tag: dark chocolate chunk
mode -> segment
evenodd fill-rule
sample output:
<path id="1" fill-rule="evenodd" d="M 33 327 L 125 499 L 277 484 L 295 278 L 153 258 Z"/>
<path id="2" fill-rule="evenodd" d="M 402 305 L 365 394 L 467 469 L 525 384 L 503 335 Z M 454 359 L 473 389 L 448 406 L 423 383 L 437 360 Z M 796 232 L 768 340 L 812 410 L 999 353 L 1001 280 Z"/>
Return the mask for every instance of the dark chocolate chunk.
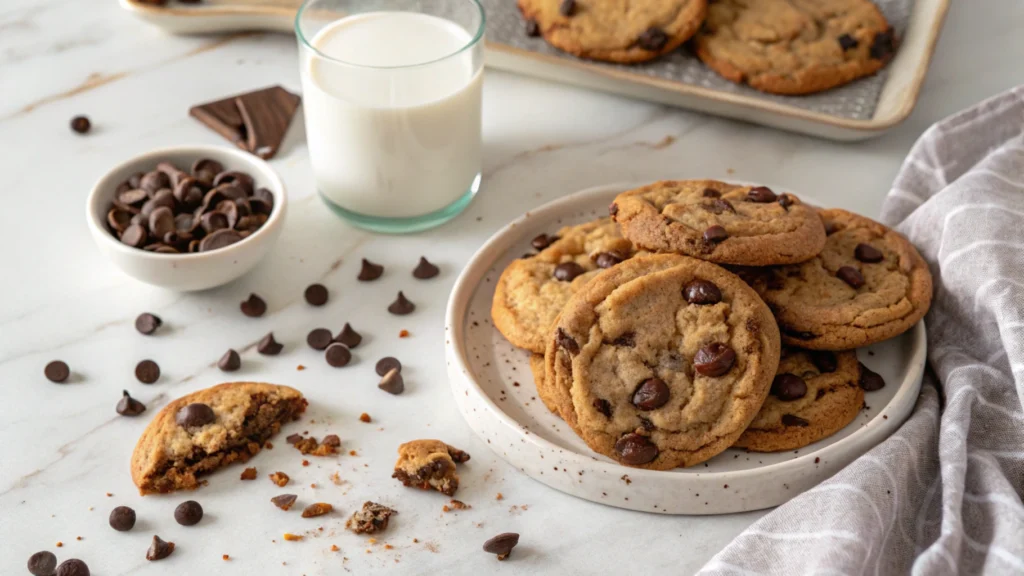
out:
<path id="1" fill-rule="evenodd" d="M 614 447 L 616 452 L 619 456 L 619 460 L 624 464 L 637 466 L 648 463 L 657 458 L 659 451 L 656 445 L 651 442 L 645 437 L 635 433 L 627 433 L 618 439 Z"/>
<path id="2" fill-rule="evenodd" d="M 837 270 L 836 275 L 837 277 L 845 282 L 850 286 L 856 289 L 862 287 L 865 283 L 865 279 L 859 270 L 851 266 L 842 266 Z"/>
<path id="3" fill-rule="evenodd" d="M 886 30 L 875 35 L 869 50 L 870 57 L 876 59 L 881 60 L 889 58 L 896 51 L 896 43 L 894 29 L 891 27 Z"/>
<path id="4" fill-rule="evenodd" d="M 135 369 L 135 375 L 138 380 L 145 384 L 154 384 L 159 378 L 161 373 L 158 364 L 152 360 L 146 359 L 138 363 Z"/>
<path id="5" fill-rule="evenodd" d="M 350 349 L 357 347 L 362 341 L 362 336 L 351 327 L 349 323 L 346 323 L 341 331 L 334 337 L 333 341 L 343 344 Z"/>
<path id="6" fill-rule="evenodd" d="M 376 264 L 364 258 L 362 261 L 361 269 L 357 277 L 358 281 L 372 281 L 380 278 L 384 271 L 384 267 L 382 265 Z"/>
<path id="7" fill-rule="evenodd" d="M 885 383 L 882 376 L 866 367 L 863 363 L 858 363 L 860 368 L 860 373 L 859 384 L 862 389 L 869 392 L 876 391 L 884 387 Z"/>
<path id="8" fill-rule="evenodd" d="M 185 428 L 198 428 L 216 421 L 216 415 L 211 407 L 202 403 L 191 403 L 179 409 L 176 415 L 176 423 Z"/>
<path id="9" fill-rule="evenodd" d="M 293 506 L 297 499 L 297 495 L 291 494 L 282 494 L 271 499 L 271 502 L 277 507 L 283 510 L 287 511 Z"/>
<path id="10" fill-rule="evenodd" d="M 558 346 L 564 349 L 572 355 L 578 354 L 580 350 L 578 344 L 574 338 L 573 338 L 561 328 L 558 328 L 556 335 L 556 342 Z"/>
<path id="11" fill-rule="evenodd" d="M 415 309 L 415 305 L 405 297 L 403 292 L 399 291 L 396 300 L 388 306 L 388 310 L 391 314 L 400 315 L 406 315 L 412 313 Z"/>
<path id="12" fill-rule="evenodd" d="M 378 388 L 393 395 L 401 394 L 404 390 L 404 380 L 398 369 L 393 368 L 384 375 L 378 384 Z"/>
<path id="13" fill-rule="evenodd" d="M 666 383 L 659 378 L 654 377 L 646 380 L 637 387 L 632 397 L 632 402 L 638 409 L 646 411 L 654 410 L 663 406 L 667 403 L 670 397 L 670 391 Z"/>
<path id="14" fill-rule="evenodd" d="M 53 576 L 57 563 L 56 557 L 52 552 L 46 551 L 40 551 L 30 556 L 27 565 L 28 571 L 35 576 Z"/>
<path id="15" fill-rule="evenodd" d="M 585 271 L 583 267 L 575 262 L 570 262 L 559 263 L 555 268 L 553 274 L 554 278 L 560 281 L 571 281 Z"/>
<path id="16" fill-rule="evenodd" d="M 513 549 L 518 543 L 520 537 L 518 533 L 501 533 L 487 540 L 483 545 L 483 550 L 488 553 L 495 554 L 498 560 L 505 560 L 509 555 Z"/>
<path id="17" fill-rule="evenodd" d="M 792 196 L 788 194 L 783 193 L 778 196 L 778 202 L 783 208 L 787 208 L 793 204 L 794 200 Z"/>
<path id="18" fill-rule="evenodd" d="M 735 208 L 727 199 L 715 198 L 710 201 L 702 204 L 701 205 L 702 208 L 717 215 L 719 215 L 727 212 L 732 213 L 736 213 Z"/>
<path id="19" fill-rule="evenodd" d="M 550 235 L 542 233 L 531 240 L 531 245 L 535 250 L 539 251 L 543 250 L 559 239 L 559 237 L 554 235 Z"/>
<path id="20" fill-rule="evenodd" d="M 90 571 L 86 563 L 79 559 L 68 559 L 60 564 L 57 568 L 56 572 L 56 576 L 90 576 Z"/>
<path id="21" fill-rule="evenodd" d="M 127 390 L 123 390 L 123 395 L 116 406 L 116 412 L 121 415 L 126 416 L 136 416 L 146 411 L 146 406 L 141 402 L 131 397 Z"/>
<path id="22" fill-rule="evenodd" d="M 440 271 L 438 267 L 428 261 L 425 257 L 421 257 L 417 265 L 411 274 L 418 279 L 428 279 L 436 277 Z"/>
<path id="23" fill-rule="evenodd" d="M 221 371 L 228 372 L 232 372 L 238 370 L 240 367 L 240 355 L 233 349 L 229 349 L 220 359 L 218 362 L 218 367 Z"/>
<path id="24" fill-rule="evenodd" d="M 265 301 L 253 292 L 248 298 L 239 305 L 241 310 L 247 317 L 261 317 L 266 311 L 267 307 Z"/>
<path id="25" fill-rule="evenodd" d="M 70 126 L 73 131 L 79 134 L 87 134 L 91 129 L 91 122 L 88 117 L 82 115 L 71 118 Z"/>
<path id="26" fill-rule="evenodd" d="M 721 192 L 717 190 L 710 188 L 705 188 L 702 193 L 702 197 L 713 198 L 720 198 Z"/>
<path id="27" fill-rule="evenodd" d="M 329 365 L 336 368 L 345 366 L 351 361 L 351 353 L 347 347 L 339 343 L 332 343 L 326 348 L 325 355 L 325 359 L 328 364 Z"/>
<path id="28" fill-rule="evenodd" d="M 185 526 L 192 526 L 198 523 L 202 518 L 204 513 L 202 506 L 196 501 L 189 500 L 182 503 L 177 506 L 174 512 L 174 517 L 178 524 Z"/>
<path id="29" fill-rule="evenodd" d="M 639 37 L 636 44 L 641 48 L 648 51 L 659 51 L 665 47 L 669 39 L 668 35 L 660 28 L 652 26 L 643 32 Z"/>
<path id="30" fill-rule="evenodd" d="M 328 290 L 323 284 L 312 284 L 305 289 L 304 296 L 307 303 L 313 306 L 323 306 L 328 300 Z"/>
<path id="31" fill-rule="evenodd" d="M 777 196 L 770 188 L 763 186 L 757 186 L 748 191 L 747 196 L 747 201 L 758 203 L 768 203 L 777 201 Z"/>
<path id="32" fill-rule="evenodd" d="M 121 531 L 130 531 L 134 526 L 136 522 L 136 513 L 132 508 L 125 506 L 118 506 L 111 511 L 108 520 L 109 524 L 114 530 Z"/>
<path id="33" fill-rule="evenodd" d="M 859 44 L 858 40 L 849 34 L 843 33 L 838 38 L 838 42 L 842 50 L 845 51 L 854 48 Z"/>
<path id="34" fill-rule="evenodd" d="M 805 381 L 797 375 L 789 373 L 783 373 L 775 376 L 771 388 L 771 394 L 784 401 L 791 401 L 796 400 L 805 396 L 807 392 L 807 387 Z"/>
<path id="35" fill-rule="evenodd" d="M 282 350 L 284 346 L 275 340 L 272 332 L 270 332 L 259 341 L 257 345 L 257 350 L 260 354 L 267 355 L 278 355 Z"/>
<path id="36" fill-rule="evenodd" d="M 155 561 L 165 559 L 173 553 L 175 546 L 174 542 L 167 542 L 163 540 L 158 536 L 154 535 L 151 545 L 146 554 L 146 560 Z"/>
<path id="37" fill-rule="evenodd" d="M 688 303 L 701 305 L 714 304 L 719 303 L 722 299 L 722 295 L 720 289 L 713 283 L 707 280 L 699 279 L 695 279 L 688 283 L 683 289 L 683 295 Z"/>
<path id="38" fill-rule="evenodd" d="M 67 380 L 70 375 L 70 371 L 68 366 L 64 361 L 56 360 L 47 364 L 44 370 L 44 374 L 49 381 L 56 383 L 61 383 Z"/>
<path id="39" fill-rule="evenodd" d="M 562 0 L 559 5 L 559 13 L 565 17 L 569 17 L 575 14 L 577 5 L 575 0 Z"/>
<path id="40" fill-rule="evenodd" d="M 880 250 L 869 244 L 865 243 L 859 243 L 855 248 L 854 254 L 856 259 L 862 262 L 869 263 L 876 263 L 881 261 L 884 259 L 884 255 Z"/>
<path id="41" fill-rule="evenodd" d="M 534 19 L 529 19 L 525 21 L 524 28 L 525 34 L 529 37 L 538 37 L 540 34 L 540 29 L 538 23 Z"/>
<path id="42" fill-rule="evenodd" d="M 712 225 L 703 232 L 703 240 L 707 243 L 711 244 L 718 243 L 728 238 L 728 234 L 724 227 L 720 225 Z"/>
<path id="43" fill-rule="evenodd" d="M 734 366 L 736 355 L 732 348 L 725 344 L 718 342 L 714 342 L 701 347 L 696 354 L 693 361 L 694 368 L 699 374 L 710 377 L 718 377 L 727 373 Z"/>
<path id="44" fill-rule="evenodd" d="M 600 268 L 604 269 L 612 267 L 626 259 L 622 254 L 616 251 L 605 251 L 597 254 L 594 258 L 595 264 Z"/>
<path id="45" fill-rule="evenodd" d="M 607 400 L 599 398 L 593 399 L 592 405 L 594 408 L 596 410 L 606 417 L 610 418 L 612 414 L 612 408 L 611 404 Z"/>
<path id="46" fill-rule="evenodd" d="M 833 352 L 825 351 L 810 351 L 809 354 L 812 362 L 821 373 L 831 373 L 836 371 L 838 367 L 838 360 L 836 356 Z"/>
<path id="47" fill-rule="evenodd" d="M 383 376 L 393 369 L 397 369 L 401 373 L 402 367 L 400 361 L 393 357 L 384 357 L 377 362 L 375 368 L 376 373 L 380 376 Z"/>
<path id="48" fill-rule="evenodd" d="M 323 328 L 316 328 L 309 332 L 306 341 L 309 346 L 316 350 L 324 350 L 333 342 L 333 336 L 330 330 Z"/>
<path id="49" fill-rule="evenodd" d="M 613 340 L 612 344 L 616 346 L 633 347 L 635 346 L 635 332 L 626 332 Z"/>
<path id="50" fill-rule="evenodd" d="M 612 202 L 609 206 L 609 215 L 613 217 L 617 215 L 618 211 L 618 207 L 616 203 Z"/>

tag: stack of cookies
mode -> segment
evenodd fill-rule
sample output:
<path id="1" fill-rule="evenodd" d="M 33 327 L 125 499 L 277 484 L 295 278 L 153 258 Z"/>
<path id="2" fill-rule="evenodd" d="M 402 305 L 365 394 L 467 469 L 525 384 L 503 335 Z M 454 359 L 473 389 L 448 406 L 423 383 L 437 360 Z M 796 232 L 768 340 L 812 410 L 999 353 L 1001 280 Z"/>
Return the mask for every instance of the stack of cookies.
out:
<path id="1" fill-rule="evenodd" d="M 645 62 L 676 50 L 691 39 L 695 53 L 704 63 L 726 79 L 774 94 L 805 94 L 825 90 L 877 72 L 893 57 L 896 42 L 893 30 L 875 3 L 867 0 L 518 0 L 518 7 L 526 20 L 527 35 L 541 35 L 552 46 L 579 57 L 622 64 Z"/>
<path id="2" fill-rule="evenodd" d="M 594 450 L 628 466 L 663 470 L 700 463 L 733 446 L 755 451 L 779 451 L 799 448 L 831 435 L 852 422 L 864 404 L 864 393 L 882 387 L 882 379 L 858 362 L 854 349 L 900 335 L 923 317 L 932 301 L 932 279 L 925 261 L 905 238 L 873 220 L 841 210 L 818 210 L 791 194 L 711 180 L 661 181 L 619 194 L 609 208 L 611 217 L 561 229 L 555 236 L 540 235 L 532 243 L 537 252 L 511 262 L 499 279 L 492 304 L 493 324 L 512 344 L 529 351 L 539 398 Z"/>

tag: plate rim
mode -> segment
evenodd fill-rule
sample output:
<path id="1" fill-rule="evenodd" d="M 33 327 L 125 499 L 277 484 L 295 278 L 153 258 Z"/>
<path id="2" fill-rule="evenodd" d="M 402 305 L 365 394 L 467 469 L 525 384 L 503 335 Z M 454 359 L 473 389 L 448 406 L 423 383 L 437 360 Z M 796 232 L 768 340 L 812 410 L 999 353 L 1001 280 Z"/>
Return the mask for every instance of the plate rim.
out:
<path id="1" fill-rule="evenodd" d="M 890 436 L 900 427 L 912 411 L 920 390 L 927 352 L 925 320 L 918 321 L 910 331 L 912 350 L 906 362 L 907 372 L 894 397 L 859 429 L 850 435 L 822 448 L 785 461 L 743 470 L 681 474 L 674 469 L 665 471 L 628 467 L 558 445 L 529 430 L 500 408 L 483 389 L 468 364 L 465 337 L 465 320 L 472 297 L 486 273 L 508 248 L 507 238 L 515 234 L 516 229 L 539 214 L 553 212 L 574 204 L 588 201 L 593 202 L 599 197 L 631 189 L 645 184 L 619 182 L 589 187 L 560 197 L 527 211 L 498 230 L 472 255 L 453 285 L 445 312 L 446 354 L 449 365 L 449 385 L 454 396 L 457 390 L 454 374 L 462 374 L 476 398 L 500 424 L 510 429 L 523 441 L 540 450 L 559 451 L 573 458 L 587 459 L 586 465 L 610 474 L 629 474 L 632 479 L 659 481 L 674 478 L 683 480 L 697 477 L 709 481 L 747 478 L 754 475 L 787 473 L 803 467 L 814 459 L 832 457 L 852 449 L 859 457 Z M 521 467 L 488 441 L 489 449 L 517 469 Z M 880 418 L 887 407 L 899 407 L 897 417 Z M 457 401 L 461 415 L 478 437 L 482 437 L 463 411 L 462 404 Z M 530 474 L 526 475 L 556 489 L 560 489 Z M 603 504 L 616 504 L 579 496 Z M 813 195 L 805 197 L 814 202 Z"/>

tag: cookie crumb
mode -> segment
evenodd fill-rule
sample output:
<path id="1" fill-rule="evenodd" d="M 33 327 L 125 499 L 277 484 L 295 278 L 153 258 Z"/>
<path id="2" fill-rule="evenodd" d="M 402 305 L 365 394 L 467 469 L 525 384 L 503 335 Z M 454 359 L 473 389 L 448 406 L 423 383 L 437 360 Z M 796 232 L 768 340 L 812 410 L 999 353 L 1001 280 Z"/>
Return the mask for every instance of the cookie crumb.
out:
<path id="1" fill-rule="evenodd" d="M 364 412 L 360 415 L 359 420 L 365 423 L 369 423 L 373 421 L 372 420 L 369 414 Z"/>
<path id="2" fill-rule="evenodd" d="M 222 556 L 222 560 L 227 561 L 231 558 L 230 557 L 228 554 L 223 554 Z"/>
<path id="3" fill-rule="evenodd" d="M 257 469 L 254 467 L 244 469 L 240 476 L 240 480 L 255 480 L 257 476 Z"/>
<path id="4" fill-rule="evenodd" d="M 84 539 L 80 536 L 76 536 L 76 540 L 80 541 Z"/>
<path id="5" fill-rule="evenodd" d="M 329 551 L 336 552 L 340 551 L 340 548 L 336 545 L 332 544 Z"/>
<path id="6" fill-rule="evenodd" d="M 284 487 L 289 483 L 290 477 L 283 472 L 277 471 L 277 472 L 270 474 L 269 477 L 273 483 L 280 487 Z"/>
<path id="7" fill-rule="evenodd" d="M 305 365 L 299 364 L 296 368 L 297 371 L 302 371 L 306 369 Z"/>
<path id="8" fill-rule="evenodd" d="M 108 492 L 106 494 L 107 497 L 112 497 L 113 495 L 112 493 Z"/>
<path id="9" fill-rule="evenodd" d="M 503 494 L 499 492 L 499 493 L 496 494 L 496 498 L 495 499 L 499 501 L 504 499 L 504 498 Z"/>
<path id="10" fill-rule="evenodd" d="M 358 454 L 356 450 L 350 450 L 349 453 L 350 456 L 358 456 Z"/>
<path id="11" fill-rule="evenodd" d="M 454 499 L 453 499 L 448 503 L 452 510 L 463 510 L 472 508 L 472 506 L 464 503 L 464 502 Z"/>
<path id="12" fill-rule="evenodd" d="M 265 448 L 269 450 L 272 450 L 274 447 L 272 442 L 268 441 L 265 444 Z"/>
<path id="13" fill-rule="evenodd" d="M 317 488 L 317 484 L 316 483 L 312 483 L 311 482 L 310 487 L 314 489 Z"/>
<path id="14" fill-rule="evenodd" d="M 399 337 L 402 338 L 406 338 L 410 336 L 410 332 L 407 330 L 402 329 L 399 333 Z"/>
<path id="15" fill-rule="evenodd" d="M 305 467 L 309 466 L 309 461 L 307 460 L 303 460 L 301 464 L 304 468 Z"/>
<path id="16" fill-rule="evenodd" d="M 336 471 L 329 476 L 329 478 L 334 484 L 339 486 L 343 484 L 343 480 L 340 478 L 340 474 Z"/>
<path id="17" fill-rule="evenodd" d="M 56 541 L 56 547 L 63 547 L 63 543 L 62 541 L 58 541 L 57 543 Z"/>
<path id="18" fill-rule="evenodd" d="M 627 474 L 623 474 L 623 475 L 620 479 L 624 481 L 626 485 L 630 485 L 632 482 L 628 475 Z"/>
<path id="19" fill-rule="evenodd" d="M 319 502 L 310 505 L 305 508 L 302 513 L 302 518 L 308 518 L 321 516 L 330 513 L 333 509 L 333 505 L 326 503 Z"/>
<path id="20" fill-rule="evenodd" d="M 385 544 L 384 547 L 387 550 L 392 550 L 393 548 L 393 546 L 389 544 Z"/>
<path id="21" fill-rule="evenodd" d="M 300 535 L 289 533 L 285 532 L 287 533 L 284 533 L 283 538 L 287 541 L 301 541 L 304 537 Z"/>

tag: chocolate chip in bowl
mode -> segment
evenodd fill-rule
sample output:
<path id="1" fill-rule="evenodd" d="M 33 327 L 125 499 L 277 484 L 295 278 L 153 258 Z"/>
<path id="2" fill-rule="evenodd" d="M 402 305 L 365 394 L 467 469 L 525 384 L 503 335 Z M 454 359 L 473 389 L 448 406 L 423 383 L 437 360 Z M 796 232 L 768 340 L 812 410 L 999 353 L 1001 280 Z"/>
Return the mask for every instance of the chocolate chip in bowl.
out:
<path id="1" fill-rule="evenodd" d="M 226 147 L 193 146 L 156 150 L 131 159 L 110 171 L 94 185 L 87 203 L 87 220 L 94 240 L 103 253 L 126 273 L 144 282 L 179 291 L 203 290 L 224 284 L 246 273 L 267 253 L 282 231 L 287 199 L 283 182 L 267 163 L 256 156 Z"/>

